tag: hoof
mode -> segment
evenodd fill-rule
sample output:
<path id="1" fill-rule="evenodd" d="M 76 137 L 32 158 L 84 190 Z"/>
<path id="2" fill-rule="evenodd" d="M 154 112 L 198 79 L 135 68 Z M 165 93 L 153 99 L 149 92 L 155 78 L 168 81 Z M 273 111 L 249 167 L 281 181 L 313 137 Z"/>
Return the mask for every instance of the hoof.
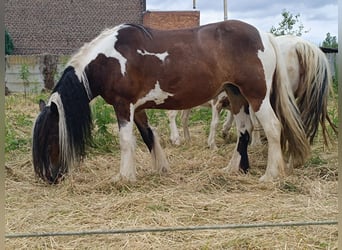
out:
<path id="1" fill-rule="evenodd" d="M 124 176 L 120 174 L 118 174 L 112 178 L 112 182 L 114 183 L 118 183 L 122 182 L 127 183 L 135 183 L 137 180 L 135 176 L 129 176 L 131 177 Z"/>
<path id="2" fill-rule="evenodd" d="M 181 144 L 181 142 L 179 138 L 175 139 L 172 139 L 171 142 L 173 145 L 180 146 Z"/>
<path id="3" fill-rule="evenodd" d="M 228 133 L 226 132 L 222 132 L 222 136 L 224 139 L 228 138 Z"/>
<path id="4" fill-rule="evenodd" d="M 169 165 L 167 164 L 165 165 L 164 165 L 161 167 L 160 168 L 159 173 L 162 174 L 167 174 L 171 170 Z"/>
<path id="5" fill-rule="evenodd" d="M 208 145 L 210 150 L 216 150 L 219 148 L 215 145 L 217 144 L 210 144 L 212 145 Z"/>
<path id="6" fill-rule="evenodd" d="M 240 158 L 238 158 L 239 161 L 236 160 L 237 157 L 233 157 L 230 161 L 227 167 L 223 168 L 223 172 L 224 171 L 227 173 L 240 173 L 240 168 L 238 164 L 236 163 L 240 161 Z"/>
<path id="7" fill-rule="evenodd" d="M 222 168 L 222 171 L 226 173 L 233 174 L 239 174 L 240 172 L 241 171 L 237 170 L 236 169 L 229 166 Z"/>
<path id="8" fill-rule="evenodd" d="M 277 180 L 278 179 L 280 178 L 278 177 L 273 177 L 273 176 L 268 174 L 264 174 L 263 176 L 259 178 L 259 182 L 273 182 Z"/>

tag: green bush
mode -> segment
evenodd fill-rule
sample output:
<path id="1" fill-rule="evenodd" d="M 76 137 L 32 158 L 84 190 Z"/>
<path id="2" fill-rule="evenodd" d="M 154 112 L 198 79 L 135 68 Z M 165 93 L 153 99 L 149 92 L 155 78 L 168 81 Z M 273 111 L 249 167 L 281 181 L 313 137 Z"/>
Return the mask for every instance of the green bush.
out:
<path id="1" fill-rule="evenodd" d="M 93 132 L 93 136 L 92 147 L 96 152 L 113 152 L 118 149 L 118 142 L 115 134 L 114 136 L 108 127 L 116 122 L 115 114 L 113 108 L 105 102 L 103 98 L 98 97 L 91 106 L 92 116 L 95 128 Z"/>
<path id="2" fill-rule="evenodd" d="M 7 55 L 11 55 L 13 52 L 14 47 L 12 39 L 10 35 L 6 29 L 5 32 L 5 54 Z"/>

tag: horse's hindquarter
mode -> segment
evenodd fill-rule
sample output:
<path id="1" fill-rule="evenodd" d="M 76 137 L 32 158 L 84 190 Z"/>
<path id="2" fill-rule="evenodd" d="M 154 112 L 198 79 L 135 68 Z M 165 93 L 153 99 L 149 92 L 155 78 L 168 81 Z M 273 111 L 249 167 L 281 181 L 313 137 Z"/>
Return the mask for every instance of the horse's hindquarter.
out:
<path id="1" fill-rule="evenodd" d="M 296 47 L 296 43 L 300 42 L 299 38 L 295 36 L 287 35 L 285 36 L 280 36 L 276 37 L 276 40 L 280 48 L 284 59 L 286 63 L 287 70 L 289 79 L 291 79 L 291 81 L 289 81 L 290 85 L 291 88 L 295 96 L 295 97 L 300 96 L 302 95 L 304 90 L 304 86 L 299 86 L 300 78 L 300 74 L 304 74 L 303 70 L 300 66 L 299 60 L 297 54 Z"/>
<path id="2" fill-rule="evenodd" d="M 177 71 L 182 73 L 186 81 L 180 82 L 180 86 L 175 85 L 182 88 L 188 84 L 190 89 L 184 89 L 184 93 L 188 96 L 188 94 L 195 97 L 196 95 L 200 96 L 211 95 L 204 99 L 211 98 L 217 94 L 217 90 L 221 90 L 223 84 L 228 82 L 237 85 L 243 94 L 256 96 L 262 98 L 265 94 L 265 86 L 259 86 L 265 84 L 264 77 L 263 67 L 258 56 L 258 51 L 263 51 L 264 49 L 259 32 L 253 27 L 247 24 L 237 21 L 231 21 L 229 22 L 224 22 L 214 25 L 208 25 L 200 28 L 193 38 L 194 42 L 184 42 L 190 48 L 182 53 L 186 53 L 182 60 L 175 56 L 176 61 L 174 67 Z M 197 84 L 196 94 L 190 86 Z M 253 92 L 253 94 L 248 93 L 248 91 Z M 172 53 L 169 59 L 172 59 Z M 259 78 L 260 81 L 254 80 Z"/>

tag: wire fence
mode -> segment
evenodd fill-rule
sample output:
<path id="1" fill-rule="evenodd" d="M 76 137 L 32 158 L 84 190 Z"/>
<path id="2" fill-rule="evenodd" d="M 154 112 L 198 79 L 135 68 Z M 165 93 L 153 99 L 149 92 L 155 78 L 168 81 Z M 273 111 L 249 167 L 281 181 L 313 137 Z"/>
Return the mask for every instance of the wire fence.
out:
<path id="1" fill-rule="evenodd" d="M 164 232 L 187 231 L 212 230 L 240 229 L 258 228 L 281 227 L 288 227 L 311 226 L 332 225 L 336 225 L 339 223 L 336 221 L 331 221 L 327 220 L 327 221 L 296 222 L 272 223 L 241 224 L 230 224 L 216 225 L 194 226 L 172 227 L 145 228 L 118 229 L 102 230 L 77 231 L 63 232 L 57 232 L 35 233 L 27 233 L 9 234 L 5 235 L 5 238 L 21 238 L 44 237 L 71 236 L 101 235 L 130 234 L 141 233 Z"/>

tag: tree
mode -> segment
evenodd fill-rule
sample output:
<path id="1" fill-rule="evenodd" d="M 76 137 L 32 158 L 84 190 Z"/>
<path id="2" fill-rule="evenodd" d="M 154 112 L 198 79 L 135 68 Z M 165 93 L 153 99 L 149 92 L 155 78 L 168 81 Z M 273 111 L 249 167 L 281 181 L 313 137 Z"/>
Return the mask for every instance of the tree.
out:
<path id="1" fill-rule="evenodd" d="M 7 30 L 5 30 L 5 54 L 7 55 L 11 55 L 13 52 L 14 47 L 12 39 L 9 34 Z"/>
<path id="2" fill-rule="evenodd" d="M 338 48 L 338 45 L 336 36 L 330 36 L 332 35 L 328 32 L 326 35 L 326 37 L 324 41 L 323 42 L 321 47 L 328 48 Z"/>
<path id="3" fill-rule="evenodd" d="M 279 27 L 275 28 L 277 27 L 272 26 L 270 30 L 271 33 L 277 36 L 284 35 L 293 35 L 300 36 L 304 33 L 310 32 L 308 30 L 304 30 L 304 26 L 303 25 L 300 21 L 299 19 L 300 15 L 299 13 L 295 15 L 284 9 L 281 14 L 283 18 L 281 22 L 278 23 Z"/>

